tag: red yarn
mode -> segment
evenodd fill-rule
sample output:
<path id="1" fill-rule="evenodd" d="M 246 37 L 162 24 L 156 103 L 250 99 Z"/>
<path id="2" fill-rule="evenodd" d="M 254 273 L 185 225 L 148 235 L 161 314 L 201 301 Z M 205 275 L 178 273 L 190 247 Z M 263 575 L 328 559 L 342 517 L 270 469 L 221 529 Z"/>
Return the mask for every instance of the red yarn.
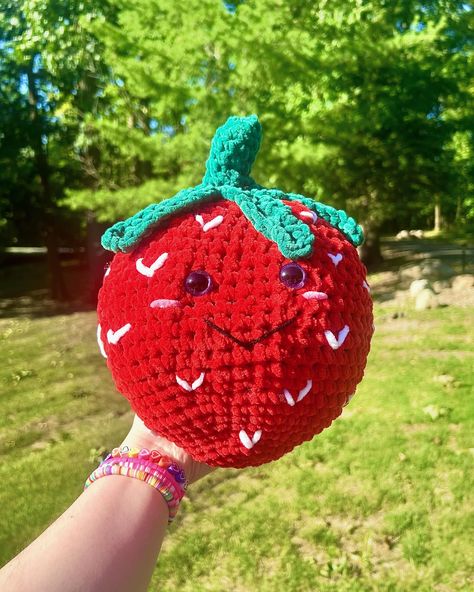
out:
<path id="1" fill-rule="evenodd" d="M 373 332 L 372 302 L 365 283 L 366 271 L 355 249 L 341 233 L 324 220 L 301 217 L 314 231 L 316 238 L 312 257 L 297 261 L 307 273 L 306 285 L 295 290 L 284 286 L 279 279 L 280 267 L 289 262 L 279 251 L 277 245 L 258 233 L 233 202 L 221 200 L 200 206 L 198 211 L 177 215 L 161 226 L 132 253 L 115 255 L 99 296 L 98 316 L 108 364 L 117 387 L 148 427 L 185 449 L 194 459 L 216 466 L 254 466 L 276 459 L 329 426 L 340 413 L 362 378 Z M 213 281 L 213 290 L 202 296 L 191 296 L 184 288 L 185 277 L 193 270 L 207 270 Z M 137 259 L 149 268 L 164 253 L 169 253 L 166 259 L 150 278 L 137 270 Z M 222 223 L 205 231 L 195 217 L 199 213 L 206 223 L 221 215 Z M 180 301 L 178 306 L 151 308 L 151 302 L 161 300 Z M 327 299 L 307 299 L 302 295 L 309 291 L 326 293 Z M 309 210 L 299 203 L 286 202 L 296 215 Z M 202 384 L 189 391 L 176 380 L 190 387 L 203 374 Z M 114 340 L 114 332 L 123 327 L 123 334 Z M 235 340 L 249 342 L 263 337 L 259 342 L 245 345 Z M 345 338 L 343 329 L 347 325 L 349 330 Z M 286 323 L 280 330 L 269 332 Z M 111 330 L 111 343 L 106 337 Z"/>

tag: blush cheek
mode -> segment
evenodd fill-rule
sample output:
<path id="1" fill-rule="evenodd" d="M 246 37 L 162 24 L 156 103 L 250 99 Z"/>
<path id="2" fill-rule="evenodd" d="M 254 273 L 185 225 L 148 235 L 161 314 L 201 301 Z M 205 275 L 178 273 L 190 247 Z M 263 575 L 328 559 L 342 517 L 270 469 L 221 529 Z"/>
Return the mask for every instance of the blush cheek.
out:
<path id="1" fill-rule="evenodd" d="M 169 299 L 155 299 L 157 300 L 153 300 L 150 304 L 150 308 L 157 309 L 163 309 L 167 308 L 178 307 L 180 306 L 180 302 L 179 300 Z"/>
<path id="2" fill-rule="evenodd" d="M 309 301 L 320 300 L 325 300 L 329 299 L 327 293 L 320 291 L 307 291 L 303 293 L 302 292 L 302 297 Z"/>

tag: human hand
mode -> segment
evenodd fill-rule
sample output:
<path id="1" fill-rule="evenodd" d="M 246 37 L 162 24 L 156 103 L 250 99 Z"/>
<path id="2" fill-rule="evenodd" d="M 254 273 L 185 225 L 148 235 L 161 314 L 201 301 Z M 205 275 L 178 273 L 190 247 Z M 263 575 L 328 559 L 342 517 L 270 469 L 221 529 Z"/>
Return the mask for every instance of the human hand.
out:
<path id="1" fill-rule="evenodd" d="M 154 449 L 159 451 L 175 460 L 184 470 L 189 484 L 197 481 L 215 469 L 203 463 L 201 463 L 193 460 L 191 456 L 184 450 L 168 440 L 160 436 L 145 426 L 142 420 L 136 414 L 131 428 L 121 445 L 124 446 L 139 448 L 146 448 L 150 450 Z"/>

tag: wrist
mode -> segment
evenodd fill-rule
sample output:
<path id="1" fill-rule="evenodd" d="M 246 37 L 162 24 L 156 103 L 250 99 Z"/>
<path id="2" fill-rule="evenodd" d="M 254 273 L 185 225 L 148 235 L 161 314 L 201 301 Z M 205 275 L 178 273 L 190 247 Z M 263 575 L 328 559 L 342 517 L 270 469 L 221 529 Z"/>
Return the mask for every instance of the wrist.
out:
<path id="1" fill-rule="evenodd" d="M 167 502 L 170 522 L 174 519 L 187 487 L 186 477 L 182 467 L 171 458 L 154 449 L 150 450 L 145 448 L 140 449 L 135 447 L 130 448 L 126 445 L 119 448 L 114 448 L 111 452 L 90 475 L 84 485 L 85 490 L 96 481 L 108 476 L 115 476 L 130 477 L 134 480 L 141 480 L 159 492 Z"/>
<path id="2" fill-rule="evenodd" d="M 146 427 L 142 420 L 136 414 L 129 432 L 125 437 L 121 445 L 139 449 L 146 448 L 150 450 L 154 449 L 159 451 L 174 460 L 177 464 L 181 466 L 185 472 L 188 483 L 191 484 L 200 479 L 212 471 L 213 468 L 203 463 L 195 461 L 186 451 L 175 444 Z"/>

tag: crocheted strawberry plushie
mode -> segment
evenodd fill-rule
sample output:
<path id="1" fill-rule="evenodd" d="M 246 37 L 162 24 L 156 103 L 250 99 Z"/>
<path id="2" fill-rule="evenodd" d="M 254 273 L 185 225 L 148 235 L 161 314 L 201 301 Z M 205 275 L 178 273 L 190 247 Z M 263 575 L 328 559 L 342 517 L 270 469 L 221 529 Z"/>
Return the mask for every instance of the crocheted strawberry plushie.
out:
<path id="1" fill-rule="evenodd" d="M 273 461 L 330 425 L 351 397 L 363 375 L 373 330 L 372 304 L 365 270 L 355 247 L 362 242 L 362 229 L 345 213 L 302 196 L 261 187 L 248 175 L 260 144 L 261 128 L 256 117 L 231 118 L 216 132 L 202 185 L 178 193 L 175 197 L 153 205 L 105 232 L 102 246 L 116 252 L 98 297 L 98 341 L 118 388 L 147 426 L 188 451 L 195 459 L 216 466 L 243 467 Z"/>

